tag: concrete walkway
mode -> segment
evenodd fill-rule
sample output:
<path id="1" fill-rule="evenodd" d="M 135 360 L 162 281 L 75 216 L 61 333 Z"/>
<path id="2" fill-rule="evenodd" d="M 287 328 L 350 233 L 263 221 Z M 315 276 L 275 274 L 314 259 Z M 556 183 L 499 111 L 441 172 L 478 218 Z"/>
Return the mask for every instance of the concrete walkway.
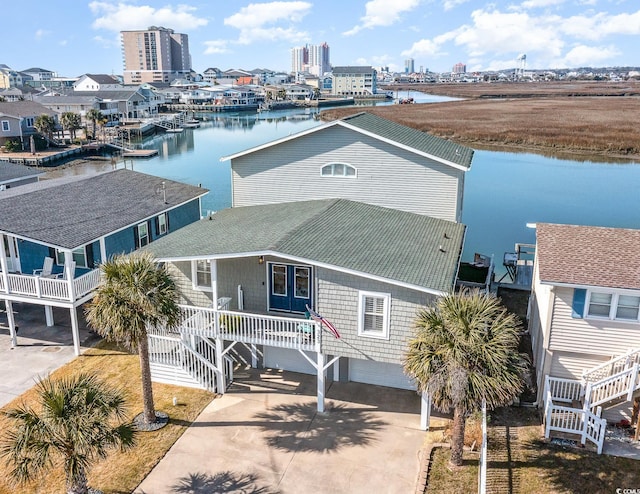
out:
<path id="1" fill-rule="evenodd" d="M 5 405 L 33 386 L 37 380 L 75 358 L 69 310 L 67 309 L 54 308 L 54 326 L 48 328 L 45 323 L 44 307 L 31 304 L 13 303 L 16 324 L 19 328 L 18 337 L 18 346 L 12 350 L 6 314 L 0 303 L 0 360 L 2 368 L 2 376 L 0 380 L 0 407 Z M 79 308 L 80 339 L 83 349 L 95 344 L 100 338 L 88 330 Z"/>
<path id="2" fill-rule="evenodd" d="M 415 392 L 351 383 L 331 383 L 327 393 L 327 413 L 316 413 L 315 376 L 284 372 L 252 370 L 246 377 L 236 380 L 227 394 L 211 403 L 134 492 L 147 494 L 190 492 L 199 494 L 216 492 L 289 493 L 414 493 L 419 470 L 418 453 L 424 442 L 425 433 L 419 430 L 420 399 Z"/>

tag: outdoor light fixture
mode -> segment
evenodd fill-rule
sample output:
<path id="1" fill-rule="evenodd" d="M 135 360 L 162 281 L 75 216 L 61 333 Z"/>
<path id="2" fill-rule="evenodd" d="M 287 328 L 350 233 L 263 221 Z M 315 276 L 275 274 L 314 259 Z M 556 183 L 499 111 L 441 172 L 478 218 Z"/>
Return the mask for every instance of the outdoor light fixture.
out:
<path id="1" fill-rule="evenodd" d="M 264 255 L 263 257 L 262 255 L 258 257 L 258 262 L 261 266 L 264 262 Z"/>

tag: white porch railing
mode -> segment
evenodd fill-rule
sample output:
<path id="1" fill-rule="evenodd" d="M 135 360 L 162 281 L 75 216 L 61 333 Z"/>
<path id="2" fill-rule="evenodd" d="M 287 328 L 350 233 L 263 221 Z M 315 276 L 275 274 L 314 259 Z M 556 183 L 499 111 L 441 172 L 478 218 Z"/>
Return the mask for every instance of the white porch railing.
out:
<path id="1" fill-rule="evenodd" d="M 619 373 L 630 368 L 635 364 L 640 364 L 640 348 L 629 350 L 627 353 L 614 358 L 602 364 L 585 371 L 583 373 L 582 377 L 585 382 L 592 382 L 600 380 Z"/>
<path id="2" fill-rule="evenodd" d="M 554 386 L 554 381 L 571 381 L 547 377 L 545 387 L 545 437 L 549 438 L 552 431 L 581 435 L 582 445 L 588 439 L 596 445 L 599 455 L 602 451 L 606 430 L 606 420 L 601 417 L 601 407 L 597 407 L 594 412 L 585 405 L 582 409 L 558 404 L 558 402 L 570 402 L 569 397 L 573 395 L 573 385 L 569 388 Z M 566 391 L 570 388 L 571 392 L 554 397 L 552 389 Z"/>
<path id="3" fill-rule="evenodd" d="M 568 379 L 558 378 L 547 376 L 545 383 L 545 396 L 549 393 L 553 400 L 557 402 L 571 403 L 581 399 L 583 391 L 583 384 L 581 381 Z"/>
<path id="4" fill-rule="evenodd" d="M 632 400 L 634 391 L 640 388 L 639 364 L 634 362 L 633 366 L 616 374 L 596 382 L 588 382 L 586 387 L 585 396 L 585 408 L 592 409 L 597 406 L 611 401 L 624 396 L 628 401 Z"/>
<path id="5" fill-rule="evenodd" d="M 583 409 L 579 409 L 561 405 L 554 404 L 551 394 L 547 392 L 545 406 L 545 437 L 549 438 L 552 431 L 581 435 L 581 444 L 585 444 L 587 439 L 594 443 L 596 446 L 598 454 L 602 453 L 607 424 L 606 420 L 600 417 L 601 413 L 601 407 L 596 408 L 596 413 Z"/>
<path id="6" fill-rule="evenodd" d="M 0 277 L 0 290 L 4 293 L 18 295 L 40 299 L 45 299 L 61 301 L 70 301 L 70 284 L 68 280 L 20 274 L 7 274 L 8 287 L 5 285 L 3 277 Z M 100 282 L 100 272 L 97 268 L 73 280 L 76 300 L 85 296 L 99 286 Z"/>
<path id="7" fill-rule="evenodd" d="M 488 450 L 487 431 L 487 416 L 486 403 L 483 399 L 482 410 L 482 438 L 480 454 L 478 489 L 478 494 L 486 494 L 487 490 L 487 454 Z"/>
<path id="8" fill-rule="evenodd" d="M 315 321 L 304 319 L 298 319 L 249 313 L 190 306 L 181 306 L 183 313 L 183 319 L 178 328 L 178 332 L 213 338 L 220 337 L 225 340 L 303 350 L 317 351 L 321 341 L 320 327 Z"/>

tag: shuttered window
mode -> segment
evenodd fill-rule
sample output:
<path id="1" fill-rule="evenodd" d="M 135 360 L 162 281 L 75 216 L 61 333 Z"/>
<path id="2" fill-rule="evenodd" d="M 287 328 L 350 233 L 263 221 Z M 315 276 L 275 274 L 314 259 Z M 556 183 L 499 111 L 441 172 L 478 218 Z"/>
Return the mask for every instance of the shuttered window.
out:
<path id="1" fill-rule="evenodd" d="M 606 319 L 620 321 L 627 321 L 636 322 L 640 321 L 640 295 L 620 293 L 589 291 L 587 301 L 587 317 L 597 319 Z"/>
<path id="2" fill-rule="evenodd" d="M 389 324 L 390 302 L 391 298 L 390 294 L 370 292 L 359 292 L 359 321 L 358 334 L 362 336 L 385 339 L 389 339 Z"/>

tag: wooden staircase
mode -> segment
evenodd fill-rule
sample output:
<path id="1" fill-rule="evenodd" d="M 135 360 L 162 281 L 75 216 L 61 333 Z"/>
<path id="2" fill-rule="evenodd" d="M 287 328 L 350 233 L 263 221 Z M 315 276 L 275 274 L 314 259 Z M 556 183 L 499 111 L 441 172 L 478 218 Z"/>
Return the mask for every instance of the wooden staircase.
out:
<path id="1" fill-rule="evenodd" d="M 627 401 L 633 401 L 634 394 L 640 391 L 640 347 L 610 360 L 583 373 L 581 381 L 546 376 L 544 397 L 545 403 L 545 437 L 549 437 L 552 432 L 579 434 L 583 445 L 588 439 L 595 444 L 601 454 L 606 430 L 606 420 L 601 418 L 602 407 L 611 407 Z"/>

